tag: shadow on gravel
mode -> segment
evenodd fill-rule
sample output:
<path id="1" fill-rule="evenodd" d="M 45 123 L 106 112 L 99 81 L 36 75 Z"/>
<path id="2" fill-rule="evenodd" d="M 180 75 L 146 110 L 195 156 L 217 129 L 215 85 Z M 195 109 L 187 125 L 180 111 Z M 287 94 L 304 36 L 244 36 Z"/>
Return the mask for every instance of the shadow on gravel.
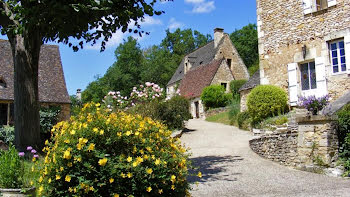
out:
<path id="1" fill-rule="evenodd" d="M 196 176 L 189 176 L 187 180 L 191 183 L 198 182 L 205 182 L 211 180 L 237 181 L 236 175 L 241 175 L 241 173 L 224 173 L 228 170 L 226 168 L 228 163 L 232 164 L 234 162 L 239 162 L 243 160 L 243 158 L 239 156 L 222 156 L 224 157 L 216 156 L 206 156 L 202 157 L 190 158 L 196 168 L 199 168 L 199 170 L 202 174 L 202 178 L 200 178 Z M 193 171 L 192 169 L 189 174 L 197 174 L 198 170 Z"/>
<path id="2" fill-rule="evenodd" d="M 185 128 L 181 131 L 183 131 L 183 133 L 187 133 L 196 131 L 196 129 L 191 129 Z"/>

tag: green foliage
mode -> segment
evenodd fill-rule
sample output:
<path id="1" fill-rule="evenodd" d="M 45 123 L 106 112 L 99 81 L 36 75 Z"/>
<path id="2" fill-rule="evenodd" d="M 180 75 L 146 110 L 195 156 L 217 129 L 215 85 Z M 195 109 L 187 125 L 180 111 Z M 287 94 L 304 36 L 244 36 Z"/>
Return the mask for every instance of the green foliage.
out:
<path id="1" fill-rule="evenodd" d="M 202 93 L 201 95 L 201 99 L 207 109 L 212 108 L 224 107 L 228 104 L 232 97 L 232 95 L 230 94 L 226 94 L 225 91 L 224 87 L 220 85 L 212 85 L 204 88 Z"/>
<path id="2" fill-rule="evenodd" d="M 238 126 L 240 129 L 249 130 L 250 123 L 251 121 L 249 112 L 245 111 L 243 112 L 241 112 L 237 114 L 237 122 Z"/>
<path id="3" fill-rule="evenodd" d="M 256 73 L 259 69 L 259 62 L 254 63 L 252 66 L 251 65 L 248 69 L 248 73 L 249 71 L 250 76 L 253 76 L 255 72 Z"/>
<path id="4" fill-rule="evenodd" d="M 241 29 L 237 30 L 230 34 L 230 37 L 233 43 L 244 62 L 245 64 L 248 68 L 252 66 L 258 64 L 259 60 L 258 49 L 258 39 L 257 28 L 255 24 L 248 24 Z"/>
<path id="5" fill-rule="evenodd" d="M 3 188 L 21 188 L 23 179 L 21 179 L 23 171 L 22 167 L 23 169 L 22 163 L 17 151 L 14 146 L 11 145 L 8 151 L 1 151 L 0 154 L 0 187 Z"/>
<path id="6" fill-rule="evenodd" d="M 0 140 L 4 141 L 7 145 L 8 144 L 14 143 L 15 138 L 15 134 L 14 127 L 12 126 L 2 126 L 4 127 L 0 127 Z"/>
<path id="7" fill-rule="evenodd" d="M 157 100 L 152 101 L 148 103 L 145 103 L 141 105 L 137 105 L 134 107 L 129 109 L 128 111 L 134 114 L 138 114 L 144 117 L 149 117 L 155 120 L 159 120 L 165 124 L 171 129 L 182 129 L 184 126 L 184 121 L 190 120 L 191 116 L 189 109 L 189 101 L 185 97 L 179 96 L 175 96 L 170 99 L 164 102 L 160 102 Z"/>
<path id="8" fill-rule="evenodd" d="M 140 34 L 144 33 L 141 29 L 139 22 L 147 15 L 152 16 L 164 13 L 153 9 L 156 1 L 145 2 L 140 0 L 120 2 L 119 0 L 101 1 L 88 0 L 88 1 L 71 2 L 69 1 L 58 1 L 54 2 L 48 1 L 7 1 L 3 2 L 6 6 L 2 13 L 1 30 L 3 34 L 24 34 L 24 33 L 41 36 L 39 40 L 48 41 L 55 41 L 67 44 L 75 51 L 83 47 L 84 41 L 87 43 L 96 43 L 102 36 L 101 50 L 104 50 L 106 42 L 111 38 L 113 33 L 120 29 L 123 33 L 128 31 Z M 130 21 L 133 20 L 133 28 L 130 28 Z M 30 36 L 26 35 L 30 39 L 34 39 Z"/>
<path id="9" fill-rule="evenodd" d="M 165 102 L 162 103 L 162 107 L 160 109 L 160 120 L 164 121 L 164 122 L 169 128 L 174 129 L 180 129 L 184 128 L 184 121 L 188 121 L 192 117 L 189 110 L 190 108 L 190 104 L 188 100 L 185 97 L 181 96 L 174 96 L 169 100 Z"/>
<path id="10" fill-rule="evenodd" d="M 259 85 L 252 90 L 248 97 L 247 104 L 249 113 L 251 117 L 254 124 L 258 123 L 267 118 L 281 114 L 285 112 L 287 108 L 287 96 L 286 92 L 282 89 L 276 86 L 270 85 Z"/>
<path id="11" fill-rule="evenodd" d="M 269 130 L 273 130 L 277 129 L 273 126 L 279 126 L 283 125 L 288 122 L 288 119 L 289 115 L 281 115 L 277 116 L 271 117 L 265 119 L 258 124 L 253 126 L 257 127 L 256 128 Z"/>
<path id="12" fill-rule="evenodd" d="M 41 133 L 49 133 L 52 128 L 57 122 L 58 120 L 58 116 L 61 110 L 61 107 L 59 106 L 52 106 L 48 107 L 42 107 L 39 112 L 40 116 L 40 129 Z"/>
<path id="13" fill-rule="evenodd" d="M 234 80 L 230 82 L 230 88 L 231 92 L 234 96 L 234 98 L 236 94 L 237 95 L 239 96 L 239 89 L 248 81 L 246 80 Z"/>
<path id="14" fill-rule="evenodd" d="M 178 140 L 170 137 L 171 133 L 165 126 L 156 121 L 136 115 L 132 115 L 122 112 L 114 113 L 99 104 L 89 103 L 82 108 L 81 113 L 67 122 L 60 122 L 54 127 L 53 134 L 54 142 L 49 144 L 45 149 L 46 155 L 41 173 L 41 184 L 38 188 L 40 195 L 49 196 L 124 196 L 157 196 L 161 193 L 166 196 L 185 196 L 190 188 L 187 180 L 189 164 L 188 155 Z"/>
<path id="15" fill-rule="evenodd" d="M 338 129 L 339 129 L 338 133 L 340 148 L 340 156 L 342 161 L 343 161 L 346 171 L 345 175 L 350 175 L 350 104 L 347 104 L 337 113 L 338 117 Z"/>

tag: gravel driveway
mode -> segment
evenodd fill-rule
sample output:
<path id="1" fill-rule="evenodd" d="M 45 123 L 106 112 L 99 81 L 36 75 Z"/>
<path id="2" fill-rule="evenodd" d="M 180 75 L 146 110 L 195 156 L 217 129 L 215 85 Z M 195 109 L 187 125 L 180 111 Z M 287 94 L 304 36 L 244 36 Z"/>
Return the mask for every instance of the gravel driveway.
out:
<path id="1" fill-rule="evenodd" d="M 183 133 L 181 140 L 187 147 L 191 148 L 192 155 L 191 157 L 195 164 L 200 167 L 202 174 L 202 178 L 190 177 L 190 181 L 199 183 L 193 185 L 192 195 L 199 197 L 213 196 L 217 197 L 230 196 L 253 196 L 266 197 L 270 196 L 287 197 L 314 197 L 318 196 L 333 197 L 338 196 L 345 197 L 350 196 L 350 179 L 328 177 L 324 175 L 317 174 L 300 171 L 285 167 L 273 162 L 263 159 L 249 149 L 248 141 L 253 137 L 249 132 L 240 130 L 235 127 L 228 126 L 220 124 L 207 122 L 203 120 L 190 120 L 188 124 L 189 131 Z"/>

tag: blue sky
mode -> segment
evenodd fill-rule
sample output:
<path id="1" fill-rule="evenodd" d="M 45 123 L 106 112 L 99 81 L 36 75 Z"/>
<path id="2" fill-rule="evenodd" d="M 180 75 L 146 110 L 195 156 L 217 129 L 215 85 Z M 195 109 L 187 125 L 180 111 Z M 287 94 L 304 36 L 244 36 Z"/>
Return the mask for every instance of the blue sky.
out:
<path id="1" fill-rule="evenodd" d="M 173 2 L 157 3 L 156 9 L 166 11 L 162 16 L 148 17 L 142 24 L 142 29 L 150 33 L 150 35 L 146 35 L 138 39 L 142 49 L 155 44 L 158 45 L 165 36 L 165 30 L 169 28 L 171 30 L 178 28 L 184 29 L 189 28 L 196 30 L 204 34 L 211 34 L 213 37 L 213 28 L 218 27 L 224 28 L 225 33 L 230 33 L 250 23 L 256 23 L 256 0 L 174 0 Z M 102 76 L 115 60 L 114 51 L 119 44 L 127 37 L 131 34 L 124 34 L 117 32 L 107 45 L 107 49 L 101 53 L 99 49 L 99 45 L 92 46 L 85 46 L 83 50 L 75 52 L 65 45 L 59 43 L 62 62 L 68 91 L 70 95 L 75 94 L 77 88 L 85 89 L 88 84 L 98 75 Z"/>

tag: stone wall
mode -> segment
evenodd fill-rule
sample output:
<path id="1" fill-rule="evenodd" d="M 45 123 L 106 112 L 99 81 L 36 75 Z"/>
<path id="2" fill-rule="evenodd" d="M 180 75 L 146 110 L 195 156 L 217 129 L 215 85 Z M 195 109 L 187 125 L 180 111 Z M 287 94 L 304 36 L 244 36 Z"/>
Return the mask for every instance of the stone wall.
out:
<path id="1" fill-rule="evenodd" d="M 321 115 L 313 116 L 301 109 L 302 112 L 297 112 L 297 115 L 292 117 L 289 122 L 287 129 L 277 129 L 278 131 L 252 139 L 250 142 L 251 149 L 259 155 L 267 159 L 278 162 L 284 165 L 289 166 L 297 167 L 302 169 L 306 167 L 315 165 L 333 166 L 338 157 L 338 140 L 336 130 L 336 125 L 333 118 Z"/>
<path id="2" fill-rule="evenodd" d="M 205 112 L 205 116 L 207 117 L 215 115 L 220 113 L 225 112 L 229 110 L 229 107 L 222 107 L 220 108 L 211 109 L 206 111 Z"/>
<path id="3" fill-rule="evenodd" d="M 324 10 L 305 15 L 303 11 L 303 0 L 296 1 L 284 0 L 275 1 L 271 0 L 257 0 L 257 7 L 258 27 L 259 43 L 260 65 L 261 84 L 270 84 L 279 86 L 288 91 L 288 72 L 287 67 L 289 63 L 302 63 L 315 60 L 318 57 L 324 57 L 327 83 L 327 91 L 334 100 L 342 96 L 346 90 L 350 89 L 350 73 L 333 74 L 331 68 L 330 54 L 328 45 L 330 41 L 341 39 L 350 35 L 350 1 L 346 0 L 336 0 L 337 4 Z M 301 95 L 300 75 L 298 76 L 299 95 Z M 302 47 L 306 45 L 306 54 L 305 59 L 303 56 Z M 350 58 L 347 56 L 346 61 L 349 67 Z M 299 74 L 299 68 L 297 68 Z"/>
<path id="4" fill-rule="evenodd" d="M 293 132 L 289 132 L 281 134 L 282 133 L 259 137 L 254 139 L 249 142 L 252 150 L 260 156 L 287 166 L 295 166 L 295 161 L 298 153 L 297 150 L 297 133 Z"/>
<path id="5" fill-rule="evenodd" d="M 248 110 L 247 103 L 248 96 L 251 90 L 252 89 L 247 89 L 249 90 L 244 90 L 240 92 L 240 111 L 242 112 Z"/>
<path id="6" fill-rule="evenodd" d="M 222 61 L 222 62 L 217 71 L 210 85 L 216 84 L 214 85 L 220 85 L 221 83 L 225 83 L 227 84 L 226 88 L 226 92 L 229 92 L 230 88 L 229 87 L 231 81 L 234 80 L 234 79 L 230 70 L 228 66 L 227 65 L 226 61 Z"/>
<path id="7" fill-rule="evenodd" d="M 220 48 L 217 53 L 215 57 L 215 59 L 221 59 L 223 58 L 228 59 L 232 59 L 231 64 L 231 70 L 233 74 L 235 80 L 245 79 L 249 79 L 249 74 L 247 69 L 243 61 L 239 55 L 236 49 L 233 45 L 232 42 L 229 37 L 228 34 L 225 34 L 223 40 L 224 38 L 223 43 L 219 46 Z"/>

